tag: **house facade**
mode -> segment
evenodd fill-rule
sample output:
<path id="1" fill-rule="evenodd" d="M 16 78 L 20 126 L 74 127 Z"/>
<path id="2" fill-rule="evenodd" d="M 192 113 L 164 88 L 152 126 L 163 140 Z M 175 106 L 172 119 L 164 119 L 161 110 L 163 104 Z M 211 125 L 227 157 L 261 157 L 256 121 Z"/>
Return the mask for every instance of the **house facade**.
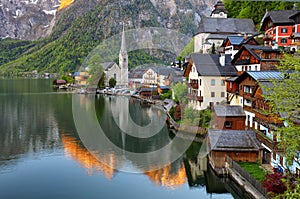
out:
<path id="1" fill-rule="evenodd" d="M 225 80 L 230 77 L 238 75 L 235 69 L 231 64 L 231 59 L 229 55 L 207 54 L 203 54 L 195 53 L 191 55 L 189 63 L 184 73 L 184 77 L 188 77 L 188 102 L 190 106 L 197 110 L 202 110 L 221 102 L 226 101 L 226 91 Z"/>
<path id="2" fill-rule="evenodd" d="M 263 46 L 244 44 L 235 55 L 232 61 L 233 66 L 234 65 L 238 72 L 240 74 L 245 71 L 259 71 L 276 70 L 276 66 L 279 64 L 279 60 L 282 56 L 282 55 L 279 49 L 275 49 L 269 46 Z"/>
<path id="3" fill-rule="evenodd" d="M 260 30 L 265 32 L 264 40 L 264 44 L 268 46 L 272 46 L 277 45 L 283 47 L 291 47 L 297 49 L 297 45 L 294 44 L 291 35 L 297 35 L 300 31 L 300 11 L 298 10 L 274 10 L 266 13 L 265 14 L 262 20 L 262 24 Z"/>
<path id="4" fill-rule="evenodd" d="M 218 130 L 245 130 L 245 125 L 246 115 L 242 107 L 240 106 L 220 105 L 216 105 L 212 108 L 214 112 L 213 129 Z"/>
<path id="5" fill-rule="evenodd" d="M 209 161 L 213 168 L 217 169 L 224 168 L 226 160 L 226 156 L 228 156 L 235 161 L 240 162 L 256 162 L 261 160 L 261 152 L 262 154 L 261 147 L 259 141 L 255 137 L 255 132 L 251 130 L 219 130 L 209 129 L 208 132 L 207 138 L 209 149 Z"/>
<path id="6" fill-rule="evenodd" d="M 252 36 L 228 36 L 224 42 L 222 46 L 224 47 L 224 50 L 225 54 L 230 54 L 232 59 L 233 59 L 234 55 L 241 49 L 244 44 L 254 45 L 258 45 L 258 42 L 254 39 L 254 35 Z"/>

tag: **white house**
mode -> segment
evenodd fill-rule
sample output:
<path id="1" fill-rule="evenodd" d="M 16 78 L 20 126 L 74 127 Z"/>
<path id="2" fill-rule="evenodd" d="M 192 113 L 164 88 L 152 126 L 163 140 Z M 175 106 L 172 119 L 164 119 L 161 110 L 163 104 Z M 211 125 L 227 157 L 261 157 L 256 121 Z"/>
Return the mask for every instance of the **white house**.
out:
<path id="1" fill-rule="evenodd" d="M 237 71 L 231 64 L 231 59 L 230 55 L 206 54 L 195 53 L 191 55 L 189 63 L 184 73 L 184 77 L 188 77 L 188 84 L 189 88 L 188 93 L 188 101 L 189 105 L 198 110 L 206 109 L 206 108 L 218 103 L 226 101 L 226 88 L 225 81 L 226 79 L 237 75 Z"/>

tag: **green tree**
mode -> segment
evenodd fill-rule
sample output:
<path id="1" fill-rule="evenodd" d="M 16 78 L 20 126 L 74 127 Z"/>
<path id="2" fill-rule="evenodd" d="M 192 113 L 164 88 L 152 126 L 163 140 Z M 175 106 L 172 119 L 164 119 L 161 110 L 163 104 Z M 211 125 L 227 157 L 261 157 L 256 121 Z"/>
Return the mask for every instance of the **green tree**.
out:
<path id="1" fill-rule="evenodd" d="M 285 125 L 282 127 L 275 129 L 275 132 L 281 140 L 279 147 L 283 150 L 287 161 L 287 166 L 292 164 L 293 160 L 295 161 L 294 157 L 296 153 L 300 151 L 300 127 L 299 123 L 300 107 L 300 57 L 285 54 L 278 67 L 278 68 L 282 73 L 284 78 L 280 80 L 272 80 L 274 87 L 268 88 L 266 93 L 265 98 L 270 104 L 271 112 L 280 116 Z"/>
<path id="2" fill-rule="evenodd" d="M 186 96 L 188 92 L 188 89 L 186 83 L 182 83 L 180 82 L 174 85 L 173 83 L 171 86 L 171 87 L 174 93 L 175 100 L 180 102 L 181 103 L 186 103 L 187 99 Z"/>
<path id="3" fill-rule="evenodd" d="M 117 82 L 114 78 L 110 78 L 109 81 L 109 86 L 110 88 L 114 88 L 115 87 Z"/>

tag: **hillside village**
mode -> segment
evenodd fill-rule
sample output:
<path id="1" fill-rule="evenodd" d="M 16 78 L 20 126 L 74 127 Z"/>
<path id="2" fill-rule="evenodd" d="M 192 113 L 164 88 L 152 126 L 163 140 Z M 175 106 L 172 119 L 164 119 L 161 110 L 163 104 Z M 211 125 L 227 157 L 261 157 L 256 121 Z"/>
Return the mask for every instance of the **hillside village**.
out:
<path id="1" fill-rule="evenodd" d="M 247 151 L 248 155 L 230 155 L 234 160 L 254 162 L 258 160 L 264 164 L 269 164 L 281 171 L 287 169 L 284 155 L 278 146 L 279 138 L 272 132 L 275 128 L 284 125 L 282 121 L 268 111 L 270 107 L 263 97 L 267 88 L 273 86 L 272 80 L 284 78 L 280 71 L 276 70 L 284 51 L 294 54 L 299 49 L 300 29 L 300 23 L 299 19 L 300 13 L 297 9 L 293 10 L 270 11 L 266 13 L 262 20 L 261 29 L 257 31 L 252 19 L 227 18 L 227 10 L 220 0 L 215 6 L 210 16 L 202 20 L 197 33 L 194 37 L 194 52 L 185 58 L 185 62 L 181 64 L 175 64 L 171 67 L 143 67 L 130 70 L 128 79 L 130 88 L 140 88 L 139 93 L 142 98 L 149 98 L 163 93 L 170 89 L 172 83 L 184 82 L 188 84 L 187 105 L 196 110 L 202 110 L 210 108 L 217 114 L 221 114 L 223 125 L 217 122 L 217 115 L 213 124 L 219 124 L 208 131 L 208 137 L 217 131 L 230 140 L 237 139 L 238 133 L 244 132 L 253 143 Z M 242 140 L 239 146 L 230 146 L 230 143 L 224 143 L 236 153 L 245 151 L 244 145 L 247 140 Z M 295 160 L 288 170 L 300 176 L 300 164 Z M 256 39 L 260 31 L 264 31 L 263 46 Z M 251 155 L 252 148 L 256 148 L 255 152 Z M 212 54 L 212 47 L 217 52 Z M 297 160 L 297 153 L 294 158 Z M 243 121 L 236 124 L 239 120 Z M 224 162 L 225 157 L 223 153 Z"/>
<path id="2" fill-rule="evenodd" d="M 103 64 L 106 77 L 106 86 L 109 86 L 108 81 L 112 78 L 116 79 L 116 88 L 127 88 L 131 90 L 137 89 L 140 98 L 155 99 L 172 89 L 172 85 L 179 83 L 187 83 L 187 106 L 197 110 L 211 109 L 214 113 L 214 121 L 207 133 L 210 150 L 209 157 L 210 163 L 215 170 L 221 172 L 225 166 L 227 156 L 238 162 L 259 162 L 265 165 L 270 165 L 278 171 L 283 172 L 287 170 L 300 176 L 299 153 L 295 155 L 294 161 L 288 166 L 283 150 L 279 147 L 280 137 L 274 133 L 274 129 L 285 125 L 278 115 L 271 114 L 269 105 L 264 96 L 273 85 L 273 81 L 286 78 L 277 68 L 284 53 L 294 54 L 298 51 L 300 44 L 300 12 L 295 5 L 294 10 L 273 10 L 265 13 L 259 30 L 257 30 L 252 19 L 228 18 L 226 8 L 222 2 L 218 1 L 211 13 L 210 17 L 202 18 L 197 32 L 194 36 L 194 52 L 188 55 L 183 63 L 175 63 L 171 66 L 167 67 L 160 66 L 144 67 L 128 70 L 128 57 L 126 49 L 126 43 L 123 29 L 121 47 L 119 55 L 119 65 L 113 62 Z M 77 77 L 78 84 L 86 79 Z M 259 44 L 258 39 L 263 40 L 263 44 Z M 258 32 L 264 32 L 263 37 Z M 83 74 L 87 77 L 87 73 Z"/>

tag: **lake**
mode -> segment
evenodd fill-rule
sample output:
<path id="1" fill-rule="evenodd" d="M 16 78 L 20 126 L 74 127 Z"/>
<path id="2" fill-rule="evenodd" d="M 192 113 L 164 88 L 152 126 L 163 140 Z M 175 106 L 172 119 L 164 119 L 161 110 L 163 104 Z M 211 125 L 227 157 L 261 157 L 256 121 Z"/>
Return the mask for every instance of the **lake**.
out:
<path id="1" fill-rule="evenodd" d="M 165 124 L 166 117 L 162 108 L 155 106 L 147 106 L 132 98 L 123 96 L 101 96 L 73 94 L 54 91 L 51 85 L 52 80 L 46 79 L 0 79 L 0 108 L 1 112 L 0 121 L 0 198 L 7 199 L 20 198 L 24 199 L 43 198 L 88 198 L 165 198 L 179 199 L 186 198 L 218 198 L 222 199 L 237 198 L 239 194 L 229 187 L 229 180 L 217 178 L 207 165 L 207 160 L 196 158 L 202 144 L 179 138 L 169 130 Z"/>

